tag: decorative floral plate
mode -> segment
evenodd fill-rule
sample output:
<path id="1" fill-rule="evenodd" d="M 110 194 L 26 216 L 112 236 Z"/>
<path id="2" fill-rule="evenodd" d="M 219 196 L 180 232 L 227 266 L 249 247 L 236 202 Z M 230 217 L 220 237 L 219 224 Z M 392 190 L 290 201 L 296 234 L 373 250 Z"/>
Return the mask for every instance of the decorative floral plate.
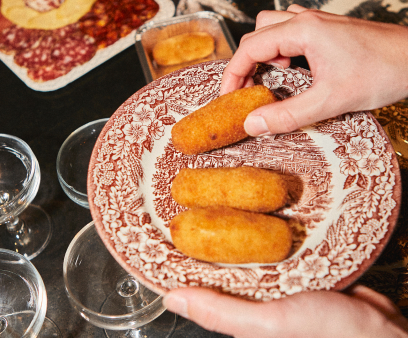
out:
<path id="1" fill-rule="evenodd" d="M 88 173 L 88 193 L 91 212 L 98 232 L 110 252 L 125 269 L 154 291 L 162 294 L 173 288 L 191 286 L 204 286 L 250 299 L 271 300 L 305 290 L 342 289 L 357 279 L 376 259 L 388 241 L 395 225 L 400 206 L 401 186 L 398 163 L 391 145 L 383 130 L 369 112 L 350 113 L 288 134 L 252 138 L 228 147 L 199 155 L 187 156 L 175 150 L 171 140 L 171 128 L 177 121 L 218 96 L 223 71 L 229 60 L 221 60 L 196 65 L 174 72 L 151 83 L 134 94 L 112 116 L 101 133 L 94 149 Z M 282 262 L 274 264 L 222 265 L 195 260 L 184 255 L 173 246 L 169 229 L 169 221 L 183 209 L 171 198 L 170 191 L 172 180 L 181 168 L 216 167 L 221 166 L 252 166 L 271 169 L 283 173 L 290 183 L 291 203 L 277 213 L 291 220 L 295 240 L 291 256 Z M 254 80 L 264 84 L 282 98 L 301 93 L 310 87 L 313 79 L 308 71 L 298 68 L 279 70 L 270 66 L 260 66 Z"/>

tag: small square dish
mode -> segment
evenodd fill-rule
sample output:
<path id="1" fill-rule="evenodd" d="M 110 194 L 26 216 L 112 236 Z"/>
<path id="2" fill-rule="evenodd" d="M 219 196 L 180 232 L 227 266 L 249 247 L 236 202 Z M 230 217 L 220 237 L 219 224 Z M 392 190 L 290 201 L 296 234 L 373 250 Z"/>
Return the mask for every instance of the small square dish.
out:
<path id="1" fill-rule="evenodd" d="M 222 16 L 216 13 L 207 11 L 203 11 L 192 14 L 180 16 L 159 22 L 152 21 L 140 27 L 136 32 L 136 48 L 143 70 L 147 83 L 172 72 L 190 65 L 207 61 L 211 61 L 231 58 L 236 50 L 236 45 Z M 173 65 L 163 66 L 157 64 L 153 57 L 153 47 L 160 41 L 185 33 L 195 33 L 198 32 L 204 32 L 210 34 L 214 40 L 214 50 L 209 56 L 191 61 Z"/>

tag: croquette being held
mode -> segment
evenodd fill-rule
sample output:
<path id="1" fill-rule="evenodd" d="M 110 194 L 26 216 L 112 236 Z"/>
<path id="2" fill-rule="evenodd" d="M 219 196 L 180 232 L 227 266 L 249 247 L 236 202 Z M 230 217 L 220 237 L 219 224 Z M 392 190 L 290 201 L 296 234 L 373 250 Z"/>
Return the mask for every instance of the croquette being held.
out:
<path id="1" fill-rule="evenodd" d="M 197 154 L 226 146 L 237 142 L 244 139 L 248 136 L 244 128 L 244 123 L 248 114 L 259 107 L 278 101 L 273 93 L 266 87 L 262 85 L 257 85 L 252 87 L 238 89 L 215 99 L 203 107 L 188 115 L 175 124 L 172 129 L 172 140 L 175 148 L 179 151 L 188 155 Z"/>

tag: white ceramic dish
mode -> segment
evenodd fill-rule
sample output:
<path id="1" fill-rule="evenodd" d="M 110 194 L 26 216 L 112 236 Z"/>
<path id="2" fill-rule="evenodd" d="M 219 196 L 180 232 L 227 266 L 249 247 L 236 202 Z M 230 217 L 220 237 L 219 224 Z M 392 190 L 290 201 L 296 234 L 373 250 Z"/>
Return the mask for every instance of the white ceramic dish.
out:
<path id="1" fill-rule="evenodd" d="M 136 32 L 135 44 L 145 77 L 147 84 L 164 75 L 193 64 L 222 59 L 227 59 L 232 57 L 237 48 L 223 17 L 219 14 L 212 12 L 202 11 L 193 14 L 178 16 L 165 20 L 159 22 L 153 21 L 147 23 L 138 28 Z M 187 64 L 181 64 L 169 66 L 160 66 L 154 60 L 152 53 L 153 48 L 158 42 L 183 33 L 194 33 L 196 32 L 205 32 L 211 35 L 214 39 L 215 49 L 212 54 L 203 59 L 191 61 Z"/>

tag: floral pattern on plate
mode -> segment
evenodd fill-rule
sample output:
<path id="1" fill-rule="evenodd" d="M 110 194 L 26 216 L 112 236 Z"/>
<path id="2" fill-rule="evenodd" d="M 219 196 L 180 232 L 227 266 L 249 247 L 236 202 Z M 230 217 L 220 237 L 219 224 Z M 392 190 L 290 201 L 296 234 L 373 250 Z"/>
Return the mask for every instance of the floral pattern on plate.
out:
<path id="1" fill-rule="evenodd" d="M 384 132 L 371 114 L 366 112 L 350 113 L 287 134 L 250 138 L 225 148 L 193 156 L 186 156 L 175 150 L 171 141 L 171 128 L 180 119 L 218 96 L 223 70 L 229 61 L 221 60 L 191 66 L 160 78 L 135 93 L 113 115 L 100 135 L 92 155 L 88 176 L 88 194 L 92 216 L 99 234 L 107 247 L 121 265 L 155 292 L 162 293 L 177 287 L 200 286 L 212 288 L 249 299 L 270 300 L 307 290 L 342 289 L 357 279 L 376 259 L 388 241 L 395 225 L 399 210 L 401 190 L 398 164 L 393 149 Z M 183 210 L 170 196 L 171 182 L 181 168 L 215 167 L 220 166 L 252 166 L 276 170 L 285 175 L 289 182 L 291 202 L 277 214 L 289 218 L 295 239 L 291 256 L 280 263 L 272 264 L 220 265 L 199 261 L 185 256 L 173 246 L 168 226 L 172 217 Z M 300 68 L 279 69 L 263 65 L 258 67 L 255 82 L 264 84 L 282 98 L 296 95 L 308 89 L 314 82 L 309 72 Z"/>

